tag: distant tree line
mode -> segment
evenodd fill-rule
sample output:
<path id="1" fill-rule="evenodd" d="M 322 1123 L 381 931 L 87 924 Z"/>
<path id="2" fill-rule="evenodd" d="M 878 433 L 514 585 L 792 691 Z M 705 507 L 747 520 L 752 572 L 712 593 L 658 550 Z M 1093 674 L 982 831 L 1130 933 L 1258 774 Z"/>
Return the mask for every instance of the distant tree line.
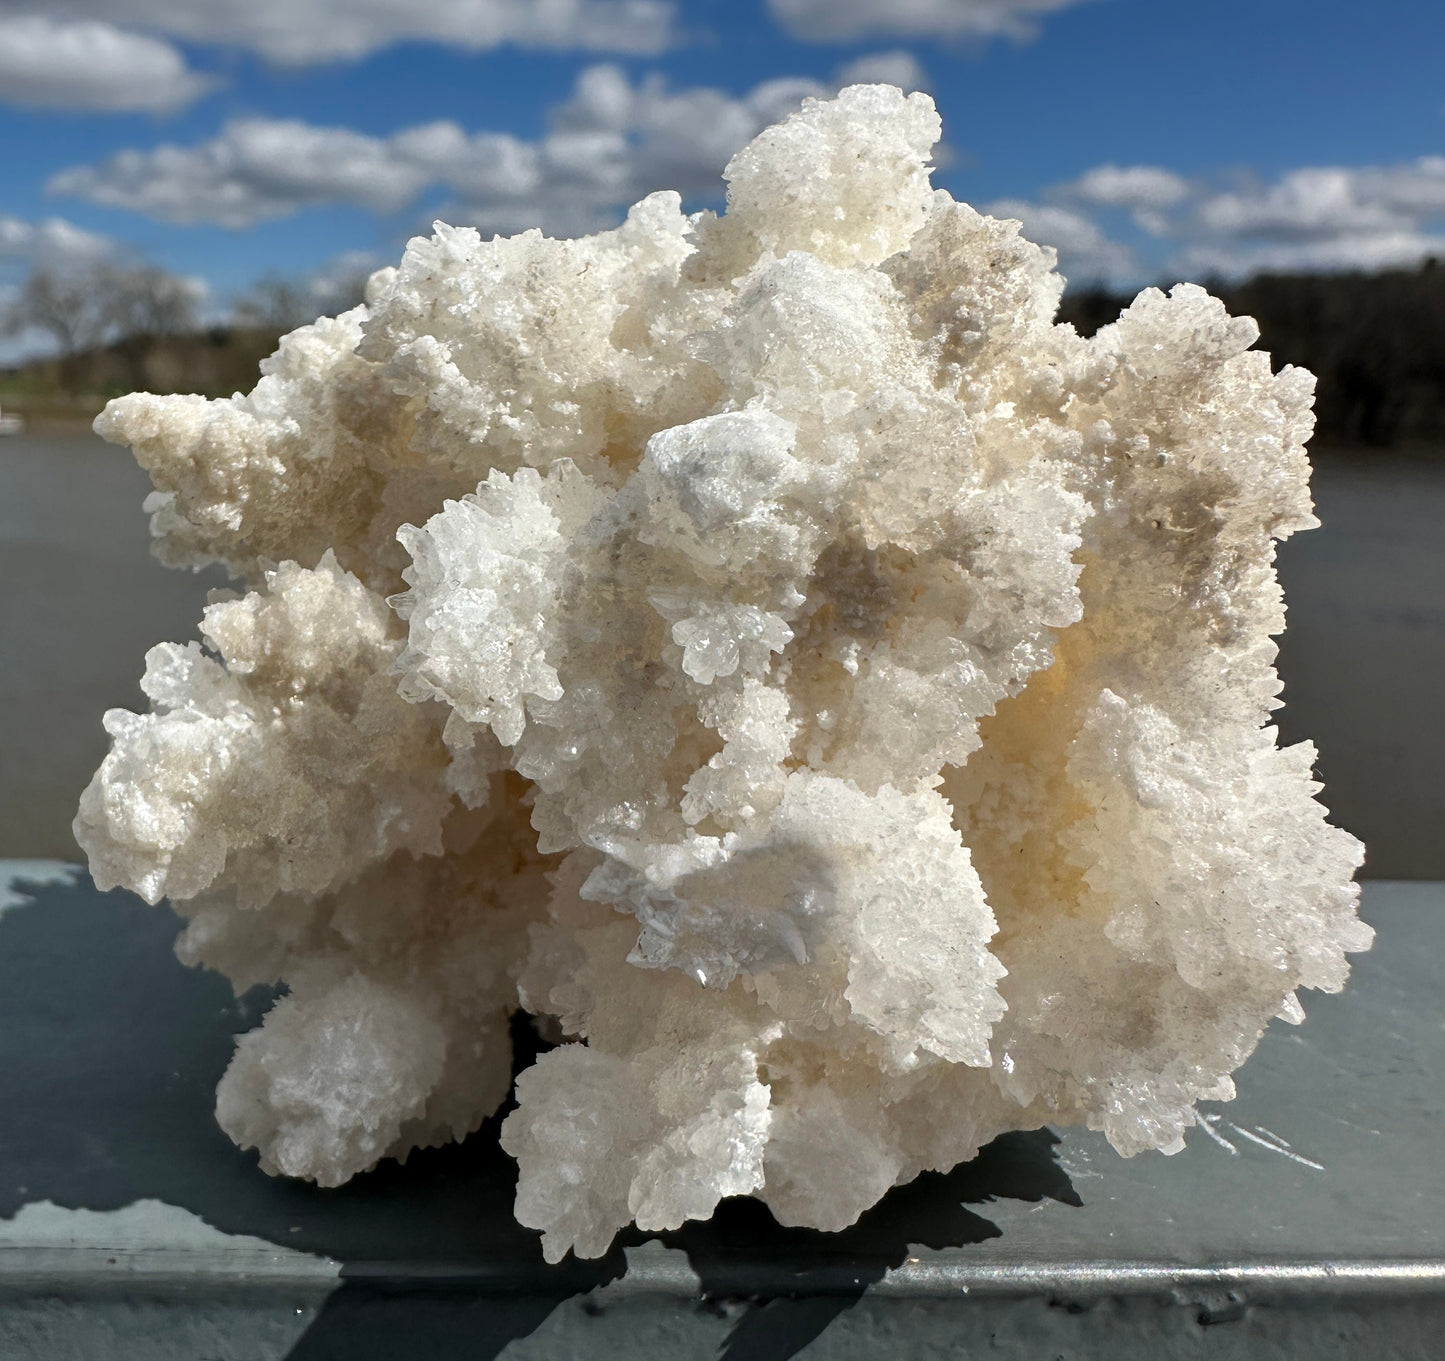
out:
<path id="1" fill-rule="evenodd" d="M 359 266 L 343 272 L 340 276 L 319 280 L 299 280 L 276 274 L 266 274 L 236 301 L 233 310 L 234 323 L 244 328 L 273 331 L 279 335 L 314 321 L 321 315 L 336 315 L 365 301 L 365 286 L 371 271 L 370 267 Z"/>
<path id="2" fill-rule="evenodd" d="M 316 318 L 350 308 L 363 299 L 366 271 L 361 268 L 320 284 L 268 274 L 235 301 L 227 320 L 206 325 L 201 318 L 202 292 L 194 282 L 151 265 L 102 260 L 82 269 L 36 269 L 0 313 L 0 335 L 40 331 L 53 341 L 54 352 L 0 376 L 15 407 L 69 400 L 86 404 L 123 391 L 188 392 L 222 395 L 254 386 L 258 362 L 273 351 L 281 335 Z"/>
<path id="3" fill-rule="evenodd" d="M 1235 315 L 1253 315 L 1262 330 L 1258 347 L 1271 353 L 1276 369 L 1288 363 L 1305 367 L 1317 375 L 1317 426 L 1313 446 L 1369 446 L 1438 451 L 1445 446 L 1445 268 L 1432 259 L 1418 269 L 1366 274 L 1305 275 L 1263 274 L 1239 284 L 1216 282 L 1207 285 Z M 1100 290 L 1078 290 L 1066 294 L 1059 316 L 1087 335 L 1115 320 L 1131 299 Z"/>
<path id="4" fill-rule="evenodd" d="M 254 385 L 257 363 L 273 349 L 280 335 L 323 314 L 339 312 L 362 300 L 366 270 L 321 285 L 270 275 L 237 300 L 226 323 L 204 326 L 198 317 L 202 300 L 193 283 L 154 267 L 103 262 L 80 272 L 35 271 L 0 319 L 0 332 L 38 329 L 52 336 L 58 353 L 3 376 L 9 392 L 94 398 L 134 389 L 225 394 Z M 1260 348 L 1270 352 L 1277 367 L 1296 363 L 1318 376 L 1316 445 L 1367 446 L 1440 450 L 1445 447 L 1445 269 L 1432 260 L 1420 268 L 1371 274 L 1261 275 L 1243 283 L 1210 283 L 1232 313 L 1255 316 L 1261 328 Z M 1059 316 L 1087 335 L 1115 320 L 1131 298 L 1096 289 L 1067 292 Z"/>
<path id="5" fill-rule="evenodd" d="M 55 342 L 59 357 L 59 378 L 69 388 L 82 378 L 79 356 L 112 346 L 118 366 L 140 376 L 145 351 L 161 338 L 195 332 L 200 290 L 190 281 L 153 266 L 100 261 L 85 269 L 62 271 L 42 268 L 34 271 L 4 312 L 2 330 L 11 334 L 33 330 L 44 332 Z"/>

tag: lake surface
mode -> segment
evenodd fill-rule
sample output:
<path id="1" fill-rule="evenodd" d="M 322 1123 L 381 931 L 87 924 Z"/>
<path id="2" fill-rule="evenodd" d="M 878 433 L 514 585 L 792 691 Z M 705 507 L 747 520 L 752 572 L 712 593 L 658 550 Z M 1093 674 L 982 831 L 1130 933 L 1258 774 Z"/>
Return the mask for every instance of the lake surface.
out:
<path id="1" fill-rule="evenodd" d="M 91 436 L 35 437 L 24 435 L 0 440 L 0 722 L 0 855 L 79 857 L 68 827 L 79 795 L 109 744 L 99 720 L 108 707 L 144 708 L 139 685 L 146 649 L 158 641 L 192 639 L 209 591 L 227 580 L 219 568 L 196 574 L 163 569 L 149 554 L 148 518 L 139 509 L 151 483 L 127 452 Z"/>
<path id="2" fill-rule="evenodd" d="M 1281 546 L 1279 564 L 1289 612 L 1278 665 L 1285 684 L 1277 720 L 1285 742 L 1311 738 L 1320 751 L 1318 770 L 1333 819 L 1362 838 L 1368 847 L 1364 875 L 1377 878 L 1445 878 L 1445 454 L 1435 463 L 1395 460 L 1374 452 L 1346 459 L 1317 456 L 1314 489 L 1320 529 L 1298 535 Z"/>
<path id="3" fill-rule="evenodd" d="M 1286 706 L 1277 717 L 1285 741 L 1313 738 L 1320 751 L 1319 769 L 1334 818 L 1367 842 L 1366 875 L 1383 878 L 1445 878 L 1445 455 L 1438 465 L 1361 455 L 1319 459 L 1314 489 L 1323 529 L 1300 535 L 1281 547 L 1280 567 L 1290 609 L 1280 660 Z M 147 520 L 139 509 L 150 483 L 126 452 L 88 436 L 0 438 L 0 788 L 0 857 L 76 857 L 69 827 L 77 797 L 108 746 L 100 718 L 109 706 L 140 708 L 144 651 L 158 641 L 192 639 L 209 590 L 227 583 L 219 568 L 196 574 L 164 570 L 150 558 Z"/>

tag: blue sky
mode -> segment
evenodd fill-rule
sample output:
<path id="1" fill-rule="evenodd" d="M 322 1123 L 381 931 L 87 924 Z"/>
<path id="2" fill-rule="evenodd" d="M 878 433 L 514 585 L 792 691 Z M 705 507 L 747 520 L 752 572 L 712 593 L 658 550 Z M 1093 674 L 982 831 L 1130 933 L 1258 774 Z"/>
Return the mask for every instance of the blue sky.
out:
<path id="1" fill-rule="evenodd" d="M 947 147 L 936 181 L 979 207 L 1023 218 L 1030 234 L 1057 246 L 1066 275 L 1124 286 L 1275 268 L 1379 268 L 1445 251 L 1445 7 L 1436 0 L 1210 0 L 604 0 L 0 0 L 0 288 L 12 287 L 38 264 L 67 269 L 103 253 L 135 254 L 205 282 L 214 315 L 261 273 L 311 278 L 390 259 L 437 214 L 507 233 L 535 223 L 558 235 L 610 225 L 641 192 L 678 186 L 695 207 L 715 202 L 718 171 L 736 145 L 800 100 L 862 74 L 925 87 L 942 111 Z"/>

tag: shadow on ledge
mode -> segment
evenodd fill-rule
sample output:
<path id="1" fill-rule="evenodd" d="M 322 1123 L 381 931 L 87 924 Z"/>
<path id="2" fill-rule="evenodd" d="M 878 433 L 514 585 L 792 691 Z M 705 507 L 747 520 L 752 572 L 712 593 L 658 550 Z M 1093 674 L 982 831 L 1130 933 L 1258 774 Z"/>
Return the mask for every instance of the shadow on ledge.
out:
<path id="1" fill-rule="evenodd" d="M 998 1226 L 965 1207 L 1004 1198 L 1035 1202 L 1048 1198 L 1078 1207 L 1082 1203 L 1053 1152 L 1059 1136 L 1045 1129 L 1000 1135 L 971 1161 L 945 1173 L 927 1173 L 891 1191 L 848 1229 L 833 1234 L 779 1226 L 763 1203 L 749 1198 L 723 1202 L 709 1222 L 690 1223 L 661 1237 L 667 1245 L 684 1249 L 700 1279 L 704 1297 L 713 1300 L 743 1299 L 754 1306 L 735 1324 L 722 1355 L 729 1361 L 783 1361 L 797 1353 L 889 1270 L 902 1265 L 915 1245 L 935 1249 L 961 1246 L 1001 1236 Z"/>
<path id="2" fill-rule="evenodd" d="M 530 1333 L 563 1301 L 618 1280 L 627 1270 L 623 1249 L 654 1237 L 627 1230 L 603 1259 L 544 1264 L 537 1234 L 516 1224 L 511 1212 L 517 1169 L 496 1143 L 498 1116 L 462 1144 L 419 1152 L 333 1190 L 267 1177 L 220 1132 L 213 1119 L 214 1088 L 231 1056 L 234 1035 L 257 1024 L 271 997 L 259 988 L 237 1000 L 220 976 L 183 968 L 170 952 L 177 919 L 124 893 L 101 894 L 86 882 L 35 887 L 32 902 L 0 916 L 0 1065 L 8 1098 L 0 1106 L 0 1218 L 38 1199 L 73 1208 L 112 1211 L 146 1196 L 182 1207 L 227 1233 L 255 1235 L 291 1249 L 324 1254 L 344 1263 L 340 1284 L 290 1354 L 295 1361 L 412 1357 L 482 1361 Z M 954 1247 L 999 1236 L 996 1225 L 965 1207 L 1001 1198 L 1081 1204 L 1053 1152 L 1057 1137 L 1044 1130 L 1002 1136 L 970 1163 L 896 1188 L 849 1229 L 836 1234 L 780 1227 L 760 1201 L 728 1200 L 711 1220 L 656 1237 L 687 1254 L 707 1302 L 747 1302 L 722 1352 L 733 1361 L 780 1361 L 795 1354 L 915 1246 Z M 532 1063 L 539 1042 L 521 1017 L 514 1027 L 519 1068 Z"/>

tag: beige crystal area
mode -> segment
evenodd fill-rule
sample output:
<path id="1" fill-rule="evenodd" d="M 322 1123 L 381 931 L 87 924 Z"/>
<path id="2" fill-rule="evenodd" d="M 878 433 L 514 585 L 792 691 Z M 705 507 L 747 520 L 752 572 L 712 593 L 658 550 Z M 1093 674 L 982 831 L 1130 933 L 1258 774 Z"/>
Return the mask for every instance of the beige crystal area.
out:
<path id="1" fill-rule="evenodd" d="M 736 1195 L 760 1196 L 783 1223 L 842 1229 L 895 1184 L 966 1159 L 998 1132 L 1050 1123 L 1101 1128 L 1121 1153 L 1179 1149 L 1200 1098 L 1222 1099 L 1271 1017 L 1300 1021 L 1299 988 L 1338 989 L 1371 934 L 1355 917 L 1359 843 L 1324 820 L 1309 747 L 1277 748 L 1275 541 L 1314 524 L 1307 487 L 1312 378 L 1251 349 L 1258 332 L 1196 286 L 1148 291 L 1091 340 L 1052 322 L 1062 287 L 1051 253 L 928 185 L 938 119 L 927 96 L 859 85 L 766 131 L 728 166 L 729 212 L 683 216 L 676 194 L 649 196 L 617 230 L 578 240 L 496 239 L 441 225 L 372 279 L 366 306 L 286 336 L 252 394 L 221 401 L 137 394 L 111 403 L 96 428 L 134 449 L 157 487 L 146 507 L 164 561 L 227 564 L 244 591 L 209 606 L 198 645 L 156 647 L 146 661 L 151 713 L 106 715 L 114 746 L 84 796 L 75 827 L 98 883 L 167 899 L 187 918 L 182 959 L 288 989 L 257 1031 L 243 1037 L 217 1097 L 220 1123 L 269 1170 L 334 1184 L 411 1148 L 464 1136 L 504 1101 L 511 1072 L 507 1017 L 520 1006 L 565 1040 L 521 1075 L 501 1139 L 520 1165 L 517 1216 L 542 1232 L 546 1256 L 602 1254 L 621 1225 L 670 1229 Z"/>

